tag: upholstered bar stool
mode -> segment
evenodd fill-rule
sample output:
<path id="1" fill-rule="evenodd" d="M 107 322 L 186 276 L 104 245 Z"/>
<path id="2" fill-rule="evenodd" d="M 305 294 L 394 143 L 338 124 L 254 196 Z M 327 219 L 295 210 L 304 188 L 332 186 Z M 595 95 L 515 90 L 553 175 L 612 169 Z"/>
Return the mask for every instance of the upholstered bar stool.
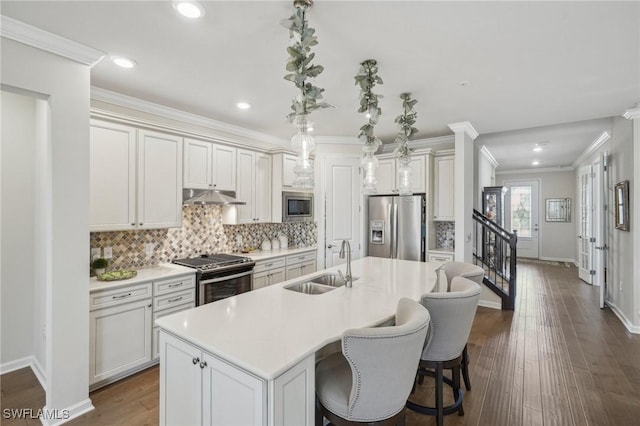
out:
<path id="1" fill-rule="evenodd" d="M 461 276 L 471 280 L 482 286 L 485 273 L 484 269 L 481 267 L 470 263 L 450 261 L 444 264 L 444 270 L 447 281 L 447 291 L 450 291 L 450 284 L 453 278 L 457 276 Z M 470 378 L 468 368 L 470 361 L 466 343 L 462 355 L 462 374 L 466 389 L 471 390 Z"/>
<path id="2" fill-rule="evenodd" d="M 429 313 L 420 303 L 404 298 L 398 301 L 395 326 L 389 326 L 346 330 L 342 337 L 342 352 L 333 354 L 321 360 L 316 367 L 316 394 L 317 398 L 316 425 L 322 424 L 322 415 L 335 425 L 373 424 L 384 425 L 404 424 L 404 411 L 407 398 L 410 393 L 426 337 L 430 319 Z"/>
<path id="3" fill-rule="evenodd" d="M 424 294 L 421 299 L 421 303 L 426 307 L 431 316 L 431 321 L 426 346 L 422 354 L 418 369 L 419 378 L 425 375 L 435 375 L 435 407 L 422 405 L 410 400 L 407 404 L 407 408 L 424 414 L 435 415 L 437 425 L 443 425 L 443 416 L 457 411 L 462 416 L 462 405 L 463 395 L 460 389 L 460 369 L 462 365 L 462 353 L 470 332 L 480 295 L 481 289 L 479 285 L 465 277 L 453 277 L 449 292 L 437 292 Z M 452 387 L 455 401 L 452 405 L 444 407 L 443 398 L 443 386 L 445 382 Z M 451 381 L 443 375 L 443 369 L 452 369 L 452 376 Z"/>

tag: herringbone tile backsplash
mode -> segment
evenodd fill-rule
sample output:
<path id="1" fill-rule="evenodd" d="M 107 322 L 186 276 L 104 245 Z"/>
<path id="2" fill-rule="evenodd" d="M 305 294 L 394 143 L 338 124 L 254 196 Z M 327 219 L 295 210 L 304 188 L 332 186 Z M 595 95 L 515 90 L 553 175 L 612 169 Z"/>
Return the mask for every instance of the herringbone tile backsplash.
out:
<path id="1" fill-rule="evenodd" d="M 309 246 L 317 243 L 317 227 L 315 223 L 282 224 L 278 223 L 235 225 L 222 225 L 222 208 L 218 206 L 183 206 L 183 226 L 179 228 L 128 231 L 96 232 L 90 233 L 90 247 L 95 248 L 112 247 L 112 258 L 109 263 L 109 270 L 136 269 L 151 266 L 177 258 L 193 257 L 205 253 L 233 252 L 252 247 L 260 248 L 262 241 L 267 238 L 271 239 L 281 234 L 287 235 L 290 246 Z M 145 256 L 145 245 L 149 243 L 154 244 L 153 256 Z M 237 235 L 242 235 L 243 243 L 241 247 L 237 245 Z"/>

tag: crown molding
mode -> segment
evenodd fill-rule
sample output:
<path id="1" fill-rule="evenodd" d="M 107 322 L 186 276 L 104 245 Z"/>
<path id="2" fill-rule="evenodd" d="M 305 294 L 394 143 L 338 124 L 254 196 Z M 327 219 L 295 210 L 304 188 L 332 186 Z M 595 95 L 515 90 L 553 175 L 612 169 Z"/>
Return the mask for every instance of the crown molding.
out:
<path id="1" fill-rule="evenodd" d="M 560 172 L 575 171 L 574 167 L 570 166 L 559 166 L 557 167 L 535 168 L 524 169 L 504 170 L 496 170 L 496 175 L 515 174 L 526 174 L 549 173 Z"/>
<path id="2" fill-rule="evenodd" d="M 357 145 L 359 142 L 358 138 L 354 136 L 353 137 L 349 136 L 315 136 L 314 138 L 317 144 L 336 144 Z"/>
<path id="3" fill-rule="evenodd" d="M 466 121 L 464 122 L 454 123 L 447 125 L 454 133 L 463 132 L 467 134 L 474 141 L 479 135 L 470 122 Z"/>
<path id="4" fill-rule="evenodd" d="M 640 118 L 640 106 L 637 106 L 637 107 L 629 109 L 628 108 L 622 116 L 626 119 L 636 119 Z"/>
<path id="5" fill-rule="evenodd" d="M 490 152 L 486 145 L 483 145 L 480 150 L 481 154 L 492 164 L 494 168 L 497 168 L 499 164 L 495 158 Z"/>
<path id="6" fill-rule="evenodd" d="M 290 142 L 270 135 L 226 123 L 191 113 L 146 101 L 104 89 L 93 86 L 91 88 L 91 99 L 139 111 L 182 122 L 207 128 L 212 130 L 239 137 L 259 141 L 270 145 L 281 146 L 288 146 Z"/>
<path id="7" fill-rule="evenodd" d="M 92 67 L 102 60 L 106 53 L 84 45 L 74 41 L 43 30 L 6 16 L 0 14 L 0 36 L 58 55 L 88 66 Z"/>
<path id="8" fill-rule="evenodd" d="M 603 131 L 600 136 L 593 141 L 578 157 L 572 164 L 573 168 L 575 168 L 579 165 L 591 155 L 595 152 L 607 141 L 611 138 L 611 136 L 608 131 Z"/>
<path id="9" fill-rule="evenodd" d="M 455 139 L 453 135 L 443 136 L 430 138 L 426 138 L 409 141 L 408 145 L 410 149 L 423 151 L 426 150 L 433 150 L 437 146 L 449 144 L 453 145 L 455 143 Z M 383 144 L 380 150 L 380 153 L 386 154 L 394 151 L 398 143 L 386 143 L 388 144 Z"/>

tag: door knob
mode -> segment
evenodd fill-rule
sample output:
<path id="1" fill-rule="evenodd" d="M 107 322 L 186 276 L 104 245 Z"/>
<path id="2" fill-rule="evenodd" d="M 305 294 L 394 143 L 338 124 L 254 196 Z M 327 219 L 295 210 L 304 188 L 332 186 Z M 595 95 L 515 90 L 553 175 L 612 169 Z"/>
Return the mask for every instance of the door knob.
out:
<path id="1" fill-rule="evenodd" d="M 330 243 L 328 246 L 327 244 L 327 248 L 331 249 L 333 247 Z"/>

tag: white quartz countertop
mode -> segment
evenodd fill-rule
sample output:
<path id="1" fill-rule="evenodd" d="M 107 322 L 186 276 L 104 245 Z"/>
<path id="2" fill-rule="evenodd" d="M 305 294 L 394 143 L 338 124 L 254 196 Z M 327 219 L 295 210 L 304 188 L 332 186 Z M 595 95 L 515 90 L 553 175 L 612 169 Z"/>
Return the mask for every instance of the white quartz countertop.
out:
<path id="1" fill-rule="evenodd" d="M 139 269 L 136 276 L 130 279 L 114 281 L 98 281 L 96 277 L 90 277 L 90 292 L 101 290 L 110 289 L 140 283 L 197 273 L 195 269 L 178 265 L 167 263 L 163 263 L 152 267 Z"/>
<path id="2" fill-rule="evenodd" d="M 255 261 L 259 261 L 271 259 L 277 257 L 292 255 L 304 252 L 314 251 L 318 248 L 315 246 L 309 246 L 300 248 L 296 247 L 292 247 L 281 249 L 272 250 L 264 251 L 257 251 L 249 253 L 241 253 L 238 255 L 249 257 Z"/>
<path id="3" fill-rule="evenodd" d="M 423 293 L 432 291 L 436 282 L 435 265 L 430 263 L 368 257 L 352 261 L 352 274 L 360 279 L 353 282 L 353 288 L 340 287 L 326 293 L 317 295 L 302 294 L 282 288 L 294 282 L 304 281 L 303 277 L 298 278 L 161 318 L 156 321 L 156 325 L 233 364 L 264 379 L 274 379 L 306 357 L 329 343 L 339 340 L 344 330 L 378 325 L 392 318 L 395 314 L 397 302 L 402 296 L 418 301 Z M 307 278 L 331 271 L 344 270 L 345 265 L 309 274 Z"/>

